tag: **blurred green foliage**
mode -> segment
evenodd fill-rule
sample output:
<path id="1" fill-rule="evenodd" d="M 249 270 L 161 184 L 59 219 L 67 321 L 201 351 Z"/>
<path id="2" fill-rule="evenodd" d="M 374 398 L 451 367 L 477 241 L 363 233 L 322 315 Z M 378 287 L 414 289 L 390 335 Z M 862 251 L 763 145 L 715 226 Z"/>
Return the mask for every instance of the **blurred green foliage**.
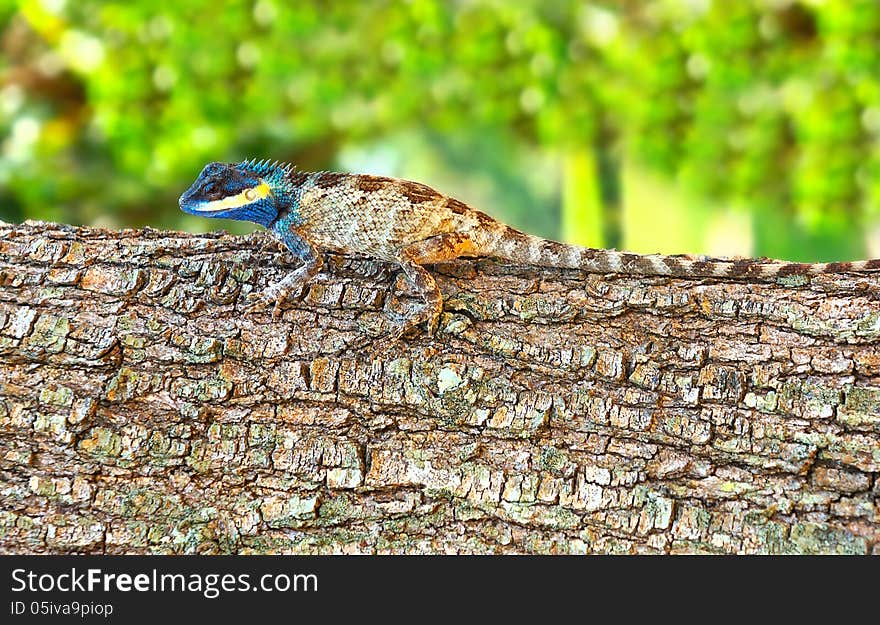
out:
<path id="1" fill-rule="evenodd" d="M 177 211 L 176 199 L 206 161 L 264 157 L 289 160 L 304 169 L 355 168 L 422 179 L 525 228 L 598 246 L 646 240 L 636 229 L 646 223 L 657 242 L 650 251 L 705 251 L 707 225 L 721 208 L 747 213 L 753 253 L 803 260 L 828 260 L 864 256 L 880 221 L 880 4 L 874 0 L 839 2 L 812 0 L 660 0 L 611 2 L 468 0 L 411 0 L 404 2 L 182 0 L 176 3 L 40 0 L 0 1 L 0 219 L 40 218 L 79 223 L 208 228 Z M 642 187 L 632 169 L 660 174 L 665 182 Z M 666 250 L 669 242 L 684 241 L 691 249 Z"/>

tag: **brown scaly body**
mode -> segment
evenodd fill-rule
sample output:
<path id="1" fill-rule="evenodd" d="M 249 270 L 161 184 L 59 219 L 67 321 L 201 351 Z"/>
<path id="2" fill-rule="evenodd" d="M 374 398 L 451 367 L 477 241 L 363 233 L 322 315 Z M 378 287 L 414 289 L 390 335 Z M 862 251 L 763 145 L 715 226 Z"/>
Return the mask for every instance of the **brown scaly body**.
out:
<path id="1" fill-rule="evenodd" d="M 797 274 L 807 275 L 880 270 L 880 259 L 859 261 L 809 264 L 765 259 L 745 259 L 731 260 L 684 256 L 643 255 L 613 250 L 586 248 L 545 239 L 524 233 L 425 185 L 405 180 L 361 174 L 328 173 L 304 174 L 313 177 L 314 185 L 303 192 L 299 206 L 306 223 L 298 230 L 319 246 L 344 252 L 359 252 L 394 262 L 400 250 L 438 237 L 442 240 L 430 245 L 432 251 L 444 250 L 443 259 L 424 260 L 428 263 L 464 255 L 492 257 L 515 262 L 548 267 L 580 269 L 587 272 L 655 276 L 772 279 L 781 276 Z"/>
<path id="2" fill-rule="evenodd" d="M 393 339 L 414 325 L 427 321 L 432 332 L 442 309 L 442 296 L 432 276 L 422 265 L 446 261 L 462 256 L 489 257 L 537 266 L 577 269 L 593 273 L 612 273 L 628 275 L 773 280 L 779 276 L 872 271 L 880 271 L 880 260 L 807 264 L 764 259 L 719 259 L 686 256 L 642 255 L 612 250 L 585 248 L 549 240 L 518 231 L 455 199 L 419 183 L 380 176 L 326 172 L 297 172 L 288 167 L 249 162 L 229 166 L 234 176 L 271 171 L 265 179 L 274 193 L 278 214 L 266 227 L 305 263 L 303 267 L 257 296 L 253 309 L 273 304 L 277 315 L 286 296 L 309 280 L 321 267 L 320 249 L 362 254 L 398 263 L 424 298 L 426 307 L 399 325 Z"/>

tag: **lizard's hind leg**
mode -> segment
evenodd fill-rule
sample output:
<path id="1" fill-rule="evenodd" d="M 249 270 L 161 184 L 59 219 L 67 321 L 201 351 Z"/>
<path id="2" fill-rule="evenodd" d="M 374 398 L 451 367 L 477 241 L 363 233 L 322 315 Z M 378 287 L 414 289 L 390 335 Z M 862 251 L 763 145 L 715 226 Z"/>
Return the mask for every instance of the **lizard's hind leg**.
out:
<path id="1" fill-rule="evenodd" d="M 397 259 L 408 280 L 424 299 L 424 306 L 405 320 L 401 326 L 391 333 L 390 340 L 394 341 L 411 328 L 427 320 L 429 337 L 434 334 L 442 311 L 442 295 L 433 277 L 422 265 L 452 260 L 461 256 L 475 253 L 475 248 L 470 238 L 463 233 L 445 233 L 412 244 L 400 250 Z"/>

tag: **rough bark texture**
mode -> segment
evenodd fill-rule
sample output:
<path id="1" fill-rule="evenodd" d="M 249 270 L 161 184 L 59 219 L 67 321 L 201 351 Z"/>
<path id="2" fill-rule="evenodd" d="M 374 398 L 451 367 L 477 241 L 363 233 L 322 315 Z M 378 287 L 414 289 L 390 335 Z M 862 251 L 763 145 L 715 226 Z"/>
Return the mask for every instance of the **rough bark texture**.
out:
<path id="1" fill-rule="evenodd" d="M 394 267 L 369 260 L 331 255 L 319 279 L 291 302 L 279 322 L 265 314 L 241 315 L 245 294 L 283 276 L 295 264 L 273 247 L 261 252 L 264 234 L 241 237 L 151 231 L 108 231 L 33 223 L 0 228 L 0 550 L 7 553 L 284 553 L 388 552 L 423 553 L 880 553 L 880 276 L 825 276 L 767 284 L 614 277 L 504 265 L 489 260 L 461 261 L 434 268 L 446 301 L 438 337 L 417 333 L 392 346 L 363 339 L 386 330 L 388 316 L 416 305 Z"/>

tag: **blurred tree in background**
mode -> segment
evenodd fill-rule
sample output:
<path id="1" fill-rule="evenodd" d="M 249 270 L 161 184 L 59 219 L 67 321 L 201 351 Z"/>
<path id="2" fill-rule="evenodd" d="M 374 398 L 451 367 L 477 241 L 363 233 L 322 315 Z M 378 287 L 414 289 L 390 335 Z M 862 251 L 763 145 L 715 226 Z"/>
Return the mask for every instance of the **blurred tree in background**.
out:
<path id="1" fill-rule="evenodd" d="M 164 4 L 135 0 L 123 3 L 62 0 L 0 1 L 0 219 L 38 218 L 80 223 L 210 229 L 215 224 L 180 214 L 175 200 L 207 161 L 266 157 L 288 160 L 305 169 L 351 169 L 420 179 L 530 231 L 592 245 L 625 247 L 639 251 L 749 253 L 801 260 L 831 260 L 879 254 L 880 192 L 880 4 L 874 0 L 839 2 L 812 0 L 660 0 L 611 2 L 468 0 L 237 2 L 195 0 Z"/>

